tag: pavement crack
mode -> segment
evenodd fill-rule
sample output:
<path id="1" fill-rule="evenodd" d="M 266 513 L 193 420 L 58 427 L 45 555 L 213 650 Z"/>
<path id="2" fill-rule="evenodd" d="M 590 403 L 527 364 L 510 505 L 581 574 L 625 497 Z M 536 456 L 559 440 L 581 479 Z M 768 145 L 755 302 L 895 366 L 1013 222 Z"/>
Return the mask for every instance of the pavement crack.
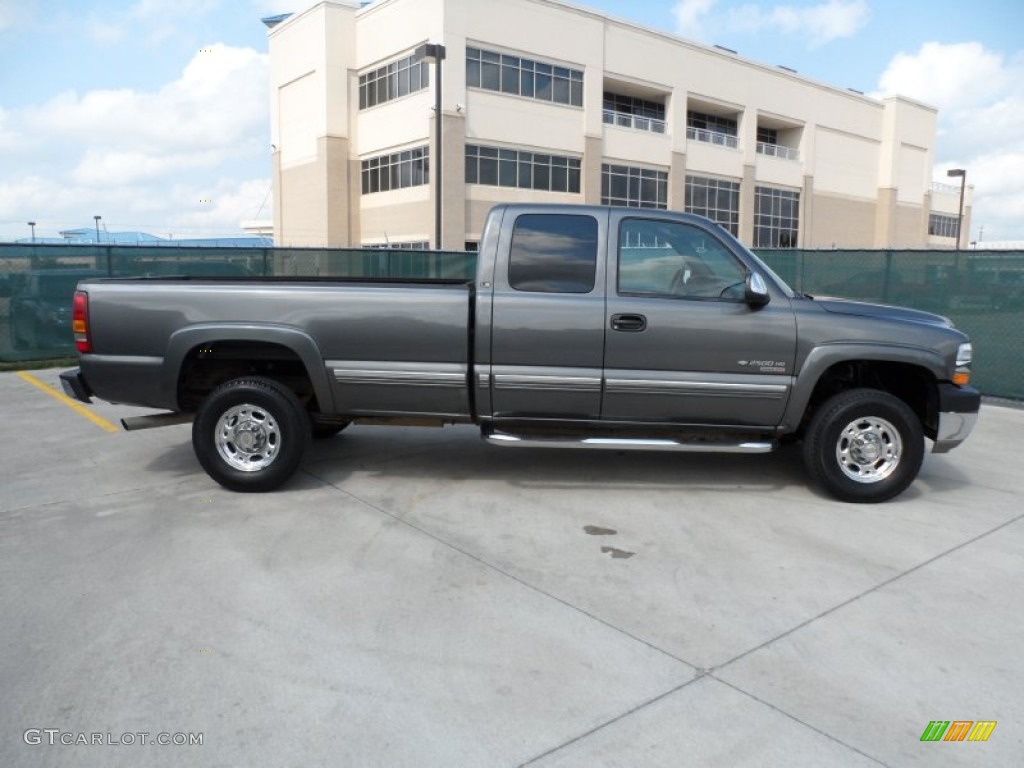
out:
<path id="1" fill-rule="evenodd" d="M 765 700 L 737 685 L 724 680 L 709 672 L 708 677 L 722 684 L 768 708 L 775 712 L 845 748 L 850 750 L 875 763 L 886 768 L 892 768 L 889 764 L 844 741 Z"/>
<path id="2" fill-rule="evenodd" d="M 668 651 L 564 599 L 533 584 L 519 576 L 465 549 L 433 532 L 343 488 L 304 467 L 303 472 L 366 507 L 386 516 L 402 525 L 430 538 L 445 547 L 460 554 L 534 592 L 558 603 L 652 650 L 686 666 L 695 671 L 699 671 L 698 665 L 691 663 Z"/>
<path id="3" fill-rule="evenodd" d="M 534 763 L 590 736 L 628 717 L 637 712 L 658 702 L 703 678 L 706 673 L 700 672 L 697 676 L 627 710 L 604 722 L 562 743 L 557 745 L 538 755 L 520 764 L 518 768 L 523 768 Z"/>
<path id="4" fill-rule="evenodd" d="M 855 595 L 788 629 L 710 669 L 711 673 L 717 672 L 754 653 L 834 613 L 859 600 L 892 584 L 972 544 L 1024 519 L 1024 514 L 1021 514 L 931 557 Z"/>

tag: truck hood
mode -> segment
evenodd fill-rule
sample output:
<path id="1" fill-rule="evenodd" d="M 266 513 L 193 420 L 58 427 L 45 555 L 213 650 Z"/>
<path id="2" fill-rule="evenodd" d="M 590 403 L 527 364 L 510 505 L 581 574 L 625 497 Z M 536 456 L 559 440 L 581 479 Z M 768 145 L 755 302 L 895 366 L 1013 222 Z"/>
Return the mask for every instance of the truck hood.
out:
<path id="1" fill-rule="evenodd" d="M 953 327 L 952 322 L 946 317 L 923 311 L 902 307 L 862 302 L 824 296 L 814 296 L 814 303 L 830 313 L 887 319 L 933 325 L 944 327 Z"/>

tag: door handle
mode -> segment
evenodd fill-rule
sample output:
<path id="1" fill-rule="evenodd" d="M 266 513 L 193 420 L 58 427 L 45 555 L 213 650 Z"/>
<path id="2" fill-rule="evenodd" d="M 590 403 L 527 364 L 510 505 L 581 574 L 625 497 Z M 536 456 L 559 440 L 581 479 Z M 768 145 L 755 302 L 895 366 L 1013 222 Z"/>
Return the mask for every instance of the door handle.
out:
<path id="1" fill-rule="evenodd" d="M 613 330 L 629 332 L 641 332 L 645 330 L 647 326 L 647 321 L 645 316 L 637 314 L 616 314 L 611 317 L 611 327 Z"/>

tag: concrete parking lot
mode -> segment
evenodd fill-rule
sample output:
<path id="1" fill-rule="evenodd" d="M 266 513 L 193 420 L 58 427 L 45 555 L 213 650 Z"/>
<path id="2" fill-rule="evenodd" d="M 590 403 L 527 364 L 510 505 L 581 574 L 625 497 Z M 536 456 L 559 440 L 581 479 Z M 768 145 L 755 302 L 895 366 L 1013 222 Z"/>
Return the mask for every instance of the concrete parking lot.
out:
<path id="1" fill-rule="evenodd" d="M 1024 506 L 1021 501 L 1023 411 L 987 405 L 970 441 L 949 455 L 927 457 L 921 477 L 903 497 L 879 506 L 839 504 L 806 487 L 797 451 L 750 457 L 504 450 L 483 445 L 474 430 L 356 427 L 313 448 L 297 478 L 277 494 L 239 495 L 222 490 L 202 473 L 191 452 L 188 425 L 125 434 L 103 426 L 139 410 L 97 403 L 92 422 L 18 373 L 0 373 L 0 766 L 914 766 L 1019 766 L 1024 764 Z M 920 741 L 926 727 L 934 721 L 996 721 L 988 741 Z M 57 386 L 56 370 L 32 374 L 42 384 Z M 184 736 L 203 744 L 150 744 Z"/>

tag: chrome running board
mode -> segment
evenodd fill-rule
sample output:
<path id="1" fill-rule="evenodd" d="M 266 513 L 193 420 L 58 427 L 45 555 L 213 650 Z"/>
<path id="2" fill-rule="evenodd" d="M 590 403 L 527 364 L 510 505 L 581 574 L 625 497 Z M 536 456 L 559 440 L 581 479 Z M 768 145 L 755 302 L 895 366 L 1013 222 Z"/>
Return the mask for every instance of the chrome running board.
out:
<path id="1" fill-rule="evenodd" d="M 668 438 L 550 437 L 531 435 L 518 435 L 500 432 L 484 433 L 483 438 L 490 444 L 505 447 L 534 448 L 582 448 L 612 450 L 635 450 L 707 453 L 769 453 L 777 447 L 777 442 L 773 440 L 754 440 L 732 441 L 722 439 L 702 440 L 698 439 L 685 441 Z"/>

